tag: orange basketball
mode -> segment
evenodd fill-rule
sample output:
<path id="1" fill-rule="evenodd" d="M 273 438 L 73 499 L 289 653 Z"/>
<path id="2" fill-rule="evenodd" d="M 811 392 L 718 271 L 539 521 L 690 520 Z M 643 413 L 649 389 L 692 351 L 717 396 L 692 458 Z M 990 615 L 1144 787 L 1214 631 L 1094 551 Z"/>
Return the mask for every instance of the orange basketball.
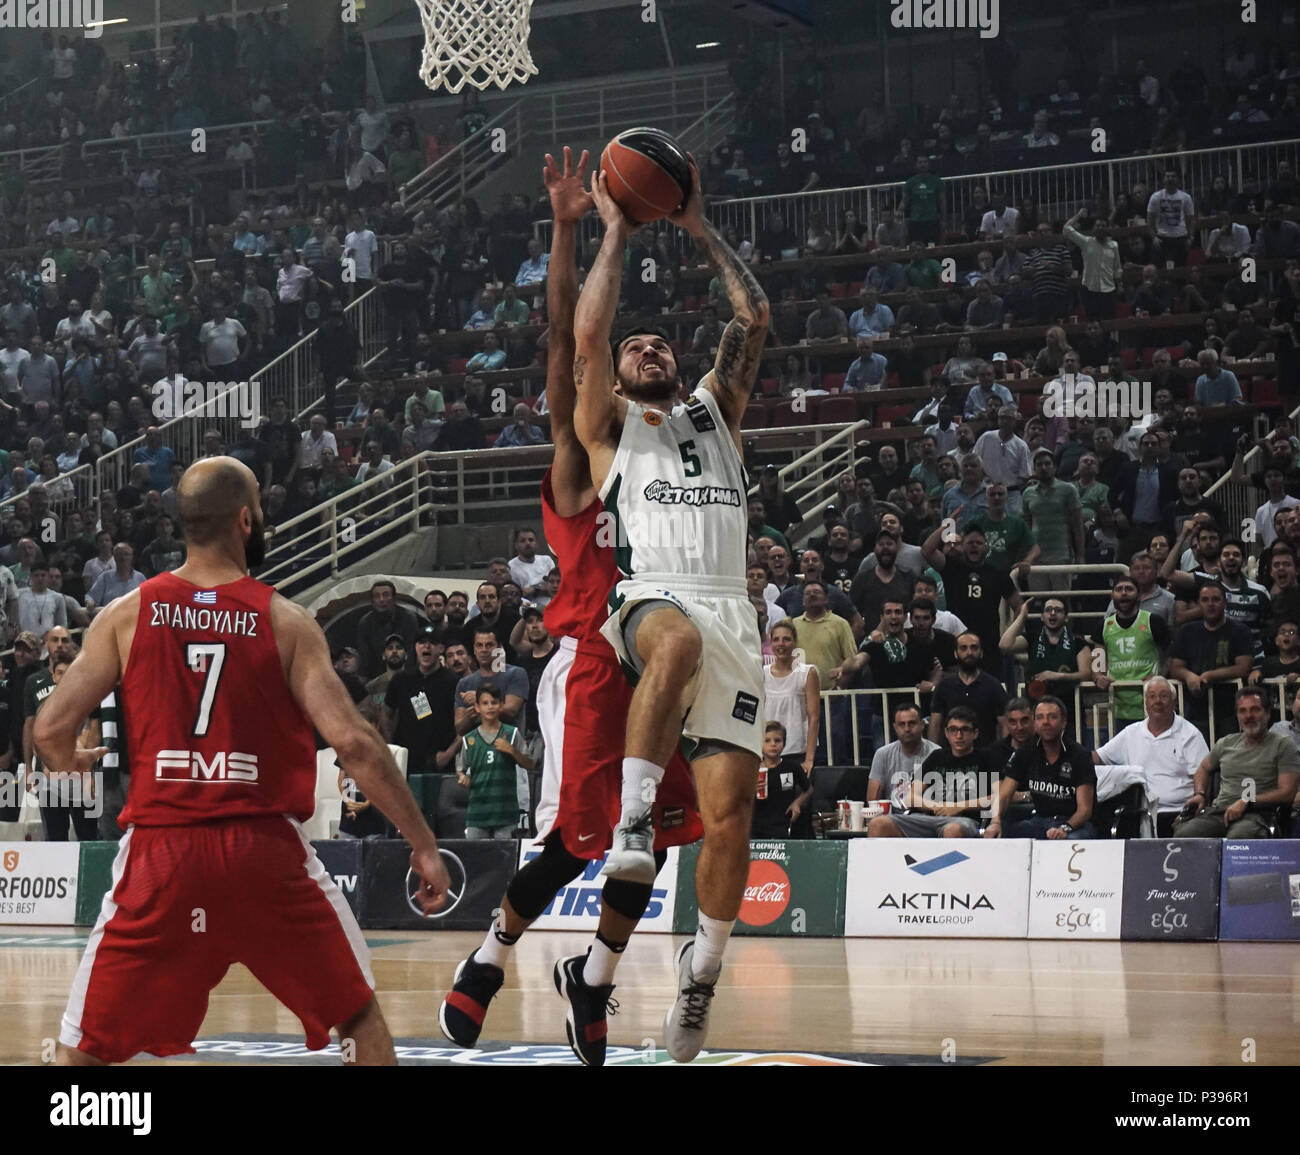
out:
<path id="1" fill-rule="evenodd" d="M 599 166 L 605 174 L 607 190 L 629 218 L 639 223 L 647 223 L 666 217 L 679 209 L 690 194 L 691 184 L 689 164 L 686 153 L 672 137 L 657 128 L 639 127 L 624 131 L 611 140 L 602 153 Z"/>

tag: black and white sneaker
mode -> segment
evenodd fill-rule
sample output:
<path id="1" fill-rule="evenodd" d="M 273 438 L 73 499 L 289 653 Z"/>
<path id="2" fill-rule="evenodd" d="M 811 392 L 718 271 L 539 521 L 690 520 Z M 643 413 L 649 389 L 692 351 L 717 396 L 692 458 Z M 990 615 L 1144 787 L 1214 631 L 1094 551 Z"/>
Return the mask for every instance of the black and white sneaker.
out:
<path id="1" fill-rule="evenodd" d="M 448 1040 L 462 1047 L 471 1048 L 477 1042 L 489 1003 L 504 983 L 504 970 L 496 966 L 477 962 L 474 952 L 458 965 L 453 978 L 453 987 L 440 1006 L 438 1015 L 441 1031 Z"/>
<path id="2" fill-rule="evenodd" d="M 665 1025 L 665 1049 L 674 1061 L 682 1063 L 690 1062 L 700 1053 L 706 1039 L 709 1008 L 714 995 L 718 975 L 695 976 L 691 969 L 694 941 L 690 940 L 680 948 L 677 955 L 677 982 L 679 993 L 666 1018 Z"/>
<path id="3" fill-rule="evenodd" d="M 583 976 L 586 954 L 561 959 L 554 967 L 554 980 L 557 991 L 567 1002 L 566 1029 L 569 1045 L 582 1063 L 588 1066 L 602 1066 L 605 1062 L 607 1034 L 607 1014 L 617 1013 L 618 1002 L 610 997 L 614 989 L 613 983 L 592 987 L 585 983 Z"/>

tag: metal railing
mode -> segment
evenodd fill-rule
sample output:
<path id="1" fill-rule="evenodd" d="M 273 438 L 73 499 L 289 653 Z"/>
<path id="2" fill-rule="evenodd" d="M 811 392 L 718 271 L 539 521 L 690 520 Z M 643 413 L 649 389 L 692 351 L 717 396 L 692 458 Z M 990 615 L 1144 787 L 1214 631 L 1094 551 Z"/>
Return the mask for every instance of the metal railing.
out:
<path id="1" fill-rule="evenodd" d="M 125 172 L 128 162 L 137 165 L 143 161 L 159 161 L 172 160 L 180 153 L 191 154 L 193 135 L 192 129 L 180 129 L 121 137 L 100 138 L 84 142 L 80 147 L 81 159 L 89 164 L 102 159 L 120 158 Z M 216 159 L 224 158 L 226 146 L 239 142 L 242 132 L 251 131 L 255 136 L 274 121 L 265 119 L 206 127 L 206 155 Z"/>
<path id="2" fill-rule="evenodd" d="M 1224 474 L 1206 489 L 1205 496 L 1218 502 L 1226 512 L 1229 525 L 1224 530 L 1232 536 L 1241 535 L 1247 523 L 1252 523 L 1257 509 L 1261 503 L 1259 499 L 1260 491 L 1248 482 L 1243 483 L 1232 480 L 1231 460 Z M 1243 457 L 1243 466 L 1248 476 L 1264 466 L 1263 454 L 1258 446 L 1253 446 Z M 1287 415 L 1293 423 L 1300 419 L 1300 405 Z M 1262 580 L 1266 586 L 1271 584 L 1270 574 L 1260 578 L 1251 573 L 1252 580 Z M 1253 563 L 1258 559 L 1253 557 L 1249 560 Z"/>
<path id="3" fill-rule="evenodd" d="M 16 166 L 18 171 L 25 180 L 36 183 L 60 179 L 66 145 L 47 145 L 0 152 L 0 169 Z"/>
<path id="4" fill-rule="evenodd" d="M 515 149 L 521 143 L 524 131 L 522 116 L 524 100 L 520 98 L 485 123 L 483 127 L 441 156 L 431 165 L 398 190 L 403 204 L 414 204 L 428 199 L 435 207 L 443 208 L 462 198 L 481 183 L 489 173 L 507 163 L 515 150 L 498 146 L 498 142 L 514 143 Z"/>
<path id="5" fill-rule="evenodd" d="M 845 472 L 852 470 L 858 435 L 871 427 L 871 423 L 863 419 L 846 426 L 838 424 L 799 426 L 812 433 L 817 441 L 812 448 L 796 457 L 788 464 L 778 469 L 778 477 L 786 494 L 795 500 L 805 521 L 819 513 L 824 506 L 833 503 L 836 479 Z M 756 484 L 749 488 L 748 496 L 753 497 L 759 492 Z M 798 527 L 792 527 L 797 535 Z"/>
<path id="6" fill-rule="evenodd" d="M 891 702 L 914 701 L 921 710 L 923 694 L 917 687 L 869 688 L 822 690 L 820 732 L 825 738 L 826 764 L 868 766 L 876 747 L 876 736 L 883 736 L 883 743 L 893 742 Z M 1104 690 L 1091 681 L 1072 683 L 1072 716 L 1075 740 L 1083 745 L 1089 739 L 1093 750 L 1101 747 L 1136 719 L 1116 719 L 1116 690 L 1143 688 L 1145 679 L 1113 681 Z M 1216 694 L 1234 695 L 1244 683 L 1238 680 L 1207 685 L 1206 706 L 1209 722 L 1201 723 L 1211 748 L 1220 736 L 1216 719 Z M 1285 723 L 1298 687 L 1286 684 L 1286 678 L 1272 678 L 1259 683 L 1272 691 L 1273 703 Z M 1185 717 L 1187 696 L 1182 682 L 1169 678 L 1175 693 L 1175 713 Z M 835 709 L 833 702 L 847 701 L 847 708 Z M 1057 698 L 1064 694 L 1048 689 Z M 982 735 L 979 744 L 986 744 Z"/>
<path id="7" fill-rule="evenodd" d="M 317 330 L 313 330 L 266 365 L 257 375 L 263 395 L 268 401 L 280 397 L 284 398 L 292 416 L 303 416 L 323 402 L 317 335 Z M 371 289 L 345 308 L 345 314 L 355 329 L 361 350 L 360 360 L 365 364 L 383 351 L 385 339 L 382 300 L 378 289 Z"/>
<path id="8" fill-rule="evenodd" d="M 721 98 L 731 87 L 725 71 L 711 66 L 625 77 L 619 84 L 595 83 L 548 91 L 527 92 L 488 120 L 485 125 L 401 188 L 400 193 L 404 205 L 428 199 L 441 208 L 474 191 L 492 172 L 528 152 L 530 144 L 553 150 L 559 144 L 598 149 L 617 131 L 638 124 L 654 124 L 672 132 L 690 130 L 693 140 L 707 140 L 709 125 L 734 122 L 734 111 L 721 107 Z"/>
<path id="9" fill-rule="evenodd" d="M 1300 157 L 1300 139 L 1170 153 L 1120 157 L 1058 165 L 943 177 L 945 218 L 948 223 L 960 222 L 972 202 L 975 187 L 1003 189 L 1010 204 L 1017 207 L 1025 197 L 1034 197 L 1042 219 L 1066 219 L 1090 199 L 1102 194 L 1112 206 L 1120 193 L 1127 193 L 1141 181 L 1150 193 L 1160 185 L 1163 171 L 1171 166 L 1180 171 L 1182 187 L 1198 190 L 1209 187 L 1215 176 L 1226 176 L 1230 188 L 1240 191 L 1248 174 L 1265 184 L 1276 174 L 1279 161 L 1290 162 L 1293 172 Z M 715 225 L 734 227 L 742 237 L 757 238 L 772 210 L 780 212 L 786 225 L 797 237 L 804 238 L 813 212 L 822 213 L 828 226 L 835 229 L 844 210 L 854 210 L 873 235 L 885 212 L 901 203 L 903 181 L 781 195 L 715 200 L 708 208 Z M 1134 214 L 1145 220 L 1146 205 L 1141 205 Z"/>

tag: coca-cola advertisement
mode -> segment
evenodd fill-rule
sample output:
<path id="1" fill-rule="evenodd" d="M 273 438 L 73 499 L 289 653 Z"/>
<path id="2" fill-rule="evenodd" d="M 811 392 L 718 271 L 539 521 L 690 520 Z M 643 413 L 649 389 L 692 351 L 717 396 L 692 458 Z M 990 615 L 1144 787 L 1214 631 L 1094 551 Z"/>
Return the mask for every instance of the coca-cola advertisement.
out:
<path id="1" fill-rule="evenodd" d="M 847 843 L 824 841 L 756 841 L 751 843 L 751 862 L 735 930 L 736 934 L 838 936 L 843 933 L 847 852 Z M 698 916 L 693 879 L 698 846 L 682 848 L 678 877 L 677 908 L 673 927 L 676 933 L 693 933 Z"/>

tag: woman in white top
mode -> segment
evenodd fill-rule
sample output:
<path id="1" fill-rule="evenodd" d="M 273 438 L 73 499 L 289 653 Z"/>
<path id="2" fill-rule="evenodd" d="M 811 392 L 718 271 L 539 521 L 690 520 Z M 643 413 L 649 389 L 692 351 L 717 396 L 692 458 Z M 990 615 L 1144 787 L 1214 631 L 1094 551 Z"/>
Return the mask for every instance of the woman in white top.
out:
<path id="1" fill-rule="evenodd" d="M 785 619 L 773 625 L 770 630 L 770 641 L 774 659 L 764 672 L 766 701 L 766 721 L 780 721 L 786 728 L 787 736 L 784 757 L 798 757 L 805 773 L 811 773 L 820 723 L 820 685 L 817 668 L 801 661 L 793 661 L 798 642 L 797 629 L 792 621 Z"/>

